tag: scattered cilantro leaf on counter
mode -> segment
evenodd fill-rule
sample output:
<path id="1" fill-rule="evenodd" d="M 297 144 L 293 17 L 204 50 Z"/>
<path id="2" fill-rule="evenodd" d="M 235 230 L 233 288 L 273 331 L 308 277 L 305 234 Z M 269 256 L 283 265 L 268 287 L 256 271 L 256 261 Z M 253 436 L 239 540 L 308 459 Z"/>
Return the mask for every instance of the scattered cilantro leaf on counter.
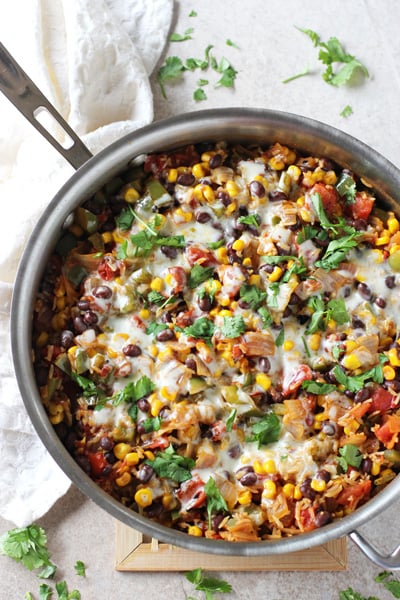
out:
<path id="1" fill-rule="evenodd" d="M 193 28 L 189 28 L 185 30 L 184 34 L 180 34 L 175 32 L 170 35 L 169 37 L 169 41 L 172 42 L 181 42 L 185 41 L 190 40 L 192 39 L 191 35 L 194 31 L 194 29 Z"/>
<path id="2" fill-rule="evenodd" d="M 193 97 L 195 101 L 202 101 L 207 100 L 207 95 L 203 88 L 200 87 L 196 89 L 193 94 Z"/>
<path id="3" fill-rule="evenodd" d="M 31 592 L 26 592 L 25 595 L 24 600 L 34 600 Z"/>
<path id="4" fill-rule="evenodd" d="M 220 512 L 227 512 L 228 508 L 225 500 L 217 486 L 215 480 L 211 477 L 210 477 L 204 487 L 204 489 L 207 499 L 207 503 L 208 525 L 210 530 L 212 527 L 212 516 Z"/>
<path id="5" fill-rule="evenodd" d="M 191 17 L 195 17 L 197 16 L 197 12 L 195 10 L 191 10 L 191 11 L 188 16 Z"/>
<path id="6" fill-rule="evenodd" d="M 66 581 L 60 581 L 55 584 L 56 591 L 58 595 L 58 600 L 79 600 L 81 599 L 81 595 L 79 591 L 77 590 L 73 590 L 69 593 Z"/>
<path id="7" fill-rule="evenodd" d="M 388 571 L 384 571 L 380 573 L 373 580 L 378 583 L 382 583 L 385 588 L 390 591 L 394 598 L 400 598 L 400 580 L 393 578 L 393 573 Z"/>
<path id="8" fill-rule="evenodd" d="M 354 466 L 352 467 L 358 468 L 361 464 L 363 458 L 361 453 L 359 449 L 356 445 L 352 444 L 347 444 L 342 447 L 339 450 L 340 457 L 336 460 L 345 474 L 349 466 Z"/>
<path id="9" fill-rule="evenodd" d="M 45 584 L 41 584 L 39 588 L 39 594 L 40 600 L 50 600 L 53 594 L 53 590 L 52 589 L 49 585 Z"/>
<path id="10" fill-rule="evenodd" d="M 349 589 L 341 591 L 339 593 L 339 600 L 380 600 L 374 596 L 370 596 L 367 598 L 355 591 L 351 588 L 347 588 Z"/>
<path id="11" fill-rule="evenodd" d="M 286 84 L 293 81 L 297 79 L 305 76 L 309 74 L 310 73 L 310 69 L 308 65 L 307 65 L 304 70 L 298 73 L 283 80 L 282 83 Z"/>
<path id="12" fill-rule="evenodd" d="M 160 86 L 161 92 L 164 98 L 167 98 L 164 85 L 167 81 L 171 81 L 180 79 L 185 68 L 182 61 L 179 57 L 175 56 L 171 56 L 166 58 L 165 64 L 161 66 L 158 72 L 157 77 L 158 82 Z"/>
<path id="13" fill-rule="evenodd" d="M 252 434 L 247 441 L 254 441 L 258 442 L 258 447 L 274 442 L 278 440 L 281 428 L 281 423 L 279 417 L 274 413 L 272 412 L 265 415 L 255 423 L 252 426 Z"/>
<path id="14" fill-rule="evenodd" d="M 191 289 L 195 289 L 199 285 L 207 280 L 211 278 L 214 272 L 214 267 L 204 267 L 196 262 L 192 268 L 191 268 L 188 279 L 188 287 Z"/>
<path id="15" fill-rule="evenodd" d="M 75 571 L 78 576 L 85 577 L 86 575 L 86 567 L 82 560 L 77 560 L 74 566 Z"/>
<path id="16" fill-rule="evenodd" d="M 296 28 L 301 32 L 306 34 L 311 40 L 314 46 L 320 48 L 318 58 L 326 67 L 322 75 L 323 78 L 328 84 L 336 86 L 342 86 L 350 82 L 356 72 L 361 72 L 364 77 L 369 77 L 369 73 L 366 67 L 354 56 L 345 51 L 340 41 L 335 37 L 330 37 L 327 42 L 322 42 L 320 36 L 315 32 L 309 29 Z M 334 65 L 339 65 L 334 72 Z"/>
<path id="17" fill-rule="evenodd" d="M 196 586 L 195 589 L 199 591 L 204 591 L 205 593 L 206 600 L 214 600 L 214 593 L 229 593 L 232 591 L 232 587 L 230 584 L 223 580 L 212 577 L 206 577 L 200 567 L 191 571 L 184 573 L 187 580 Z"/>
<path id="18" fill-rule="evenodd" d="M 342 110 L 340 113 L 340 116 L 344 118 L 347 118 L 353 114 L 353 109 L 350 105 L 346 105 Z"/>
<path id="19" fill-rule="evenodd" d="M 43 570 L 39 573 L 39 577 L 48 579 L 54 577 L 57 567 L 50 559 L 50 554 L 47 545 L 47 537 L 44 529 L 36 525 L 31 525 L 23 528 L 15 528 L 8 531 L 0 538 L 0 553 L 9 557 L 17 562 L 21 562 L 27 569 L 31 570 L 40 568 Z"/>
<path id="20" fill-rule="evenodd" d="M 245 323 L 241 315 L 231 316 L 233 317 L 225 316 L 224 321 L 221 330 L 223 337 L 228 338 L 235 338 L 239 337 L 243 333 L 244 333 L 246 328 Z"/>
<path id="21" fill-rule="evenodd" d="M 221 74 L 221 78 L 217 82 L 216 87 L 220 86 L 227 87 L 233 87 L 237 72 L 225 57 L 223 57 L 218 65 L 214 67 L 214 70 Z"/>
<path id="22" fill-rule="evenodd" d="M 182 456 L 176 452 L 171 444 L 163 451 L 158 451 L 153 461 L 149 459 L 144 461 L 151 466 L 159 477 L 168 478 L 180 483 L 188 480 L 192 478 L 191 469 L 195 466 L 195 461 L 191 458 Z"/>
<path id="23" fill-rule="evenodd" d="M 240 49 L 239 46 L 230 39 L 228 38 L 225 43 L 229 46 L 232 47 L 239 49 Z"/>

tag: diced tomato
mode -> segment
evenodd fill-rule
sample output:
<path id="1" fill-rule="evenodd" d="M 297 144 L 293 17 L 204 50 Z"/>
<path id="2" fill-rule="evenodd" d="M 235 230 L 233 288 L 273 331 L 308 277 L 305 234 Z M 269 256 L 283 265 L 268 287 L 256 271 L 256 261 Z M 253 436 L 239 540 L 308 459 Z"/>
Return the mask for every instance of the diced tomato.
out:
<path id="1" fill-rule="evenodd" d="M 348 508 L 353 511 L 359 503 L 363 501 L 367 500 L 370 493 L 372 484 L 371 480 L 366 480 L 364 481 L 360 481 L 349 486 L 343 489 L 340 493 L 337 498 L 337 503 Z"/>
<path id="2" fill-rule="evenodd" d="M 400 430 L 400 417 L 396 415 L 390 415 L 385 417 L 384 416 L 385 421 L 382 426 L 377 427 L 374 431 L 376 438 L 384 444 L 387 449 L 392 449 L 398 441 Z"/>
<path id="3" fill-rule="evenodd" d="M 210 428 L 210 430 L 212 434 L 212 441 L 221 441 L 225 435 L 226 433 L 226 423 L 221 420 L 217 420 Z"/>
<path id="4" fill-rule="evenodd" d="M 355 201 L 350 205 L 350 210 L 353 218 L 358 219 L 367 220 L 369 217 L 373 207 L 375 199 L 366 192 L 362 191 L 357 193 L 355 197 Z"/>
<path id="5" fill-rule="evenodd" d="M 372 395 L 372 400 L 369 412 L 373 412 L 377 411 L 381 412 L 385 412 L 389 410 L 395 406 L 395 398 L 390 392 L 386 390 L 382 387 L 377 387 L 374 391 Z"/>
<path id="6" fill-rule="evenodd" d="M 202 506 L 206 500 L 206 494 L 204 490 L 204 483 L 197 475 L 192 478 L 182 483 L 179 489 L 176 493 L 178 498 L 182 504 L 182 509 L 186 511 Z"/>
<path id="7" fill-rule="evenodd" d="M 160 436 L 143 442 L 142 446 L 147 449 L 152 449 L 165 450 L 170 444 L 169 440 L 165 437 L 164 436 Z"/>
<path id="8" fill-rule="evenodd" d="M 308 365 L 303 364 L 299 365 L 289 373 L 284 375 L 283 382 L 282 392 L 284 397 L 288 397 L 299 388 L 303 381 L 312 379 L 312 373 L 311 369 Z"/>
<path id="9" fill-rule="evenodd" d="M 120 268 L 118 262 L 114 260 L 110 257 L 104 257 L 97 269 L 99 274 L 105 281 L 109 281 L 119 276 L 120 274 Z"/>
<path id="10" fill-rule="evenodd" d="M 97 477 L 102 475 L 103 471 L 109 464 L 106 459 L 103 452 L 100 451 L 95 453 L 88 453 L 88 457 L 90 464 L 92 474 Z"/>
<path id="11" fill-rule="evenodd" d="M 168 272 L 171 276 L 174 281 L 173 289 L 173 293 L 176 294 L 183 291 L 186 285 L 187 277 L 186 272 L 183 267 L 176 266 L 168 268 Z"/>
<path id="12" fill-rule="evenodd" d="M 311 531 L 317 528 L 317 526 L 315 523 L 315 511 L 311 506 L 300 511 L 299 521 L 299 525 L 302 531 Z"/>
<path id="13" fill-rule="evenodd" d="M 193 265 L 197 263 L 204 267 L 208 266 L 212 266 L 216 265 L 216 260 L 214 256 L 210 250 L 204 249 L 198 246 L 191 245 L 186 248 L 185 253 L 190 266 L 195 266 Z"/>
<path id="14" fill-rule="evenodd" d="M 342 207 L 337 190 L 332 186 L 321 183 L 317 183 L 311 188 L 310 193 L 313 194 L 319 194 L 324 208 L 329 218 L 340 216 L 342 213 Z"/>

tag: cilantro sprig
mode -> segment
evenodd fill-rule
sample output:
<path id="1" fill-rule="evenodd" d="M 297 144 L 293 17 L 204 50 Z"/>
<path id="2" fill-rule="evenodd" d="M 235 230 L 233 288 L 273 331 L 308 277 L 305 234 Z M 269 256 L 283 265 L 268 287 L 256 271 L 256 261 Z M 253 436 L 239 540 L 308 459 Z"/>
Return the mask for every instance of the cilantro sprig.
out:
<path id="1" fill-rule="evenodd" d="M 155 460 L 146 459 L 146 463 L 151 466 L 159 477 L 168 478 L 180 483 L 188 480 L 192 478 L 191 470 L 195 465 L 195 461 L 191 458 L 182 456 L 176 453 L 172 445 L 170 445 L 163 451 L 158 451 L 154 459 Z"/>
<path id="2" fill-rule="evenodd" d="M 38 576 L 45 579 L 53 578 L 58 567 L 50 560 L 50 553 L 47 547 L 47 537 L 44 529 L 34 524 L 22 528 L 15 528 L 8 531 L 0 537 L 0 554 L 6 555 L 18 563 L 20 562 L 29 570 L 42 569 Z"/>
<path id="3" fill-rule="evenodd" d="M 312 334 L 320 330 L 324 330 L 331 319 L 340 325 L 349 322 L 350 318 L 343 298 L 334 298 L 330 300 L 325 304 L 321 296 L 314 296 L 309 299 L 307 304 L 313 311 L 310 321 L 306 330 L 306 334 Z"/>
<path id="4" fill-rule="evenodd" d="M 346 444 L 338 450 L 340 455 L 337 459 L 337 462 L 345 474 L 347 471 L 349 466 L 352 466 L 358 469 L 361 464 L 363 458 L 361 453 L 359 449 L 356 445 L 352 444 Z"/>
<path id="5" fill-rule="evenodd" d="M 229 593 L 233 590 L 230 584 L 223 580 L 212 577 L 206 577 L 201 568 L 197 568 L 185 573 L 186 579 L 193 584 L 194 584 L 197 591 L 204 591 L 206 600 L 214 600 L 214 593 Z"/>
<path id="6" fill-rule="evenodd" d="M 211 529 L 211 524 L 212 516 L 218 513 L 228 511 L 228 507 L 225 500 L 217 486 L 215 481 L 211 476 L 207 482 L 204 489 L 207 499 L 208 528 Z"/>
<path id="7" fill-rule="evenodd" d="M 277 441 L 279 437 L 281 429 L 281 422 L 279 418 L 275 413 L 272 412 L 265 415 L 255 423 L 252 426 L 251 434 L 247 441 L 258 442 L 258 447 Z"/>
<path id="8" fill-rule="evenodd" d="M 355 393 L 363 388 L 368 381 L 369 380 L 373 382 L 381 384 L 384 379 L 382 366 L 386 363 L 388 359 L 385 355 L 381 354 L 379 357 L 379 364 L 359 375 L 347 375 L 343 369 L 338 364 L 333 369 L 333 373 L 337 381 L 345 387 L 348 391 Z"/>

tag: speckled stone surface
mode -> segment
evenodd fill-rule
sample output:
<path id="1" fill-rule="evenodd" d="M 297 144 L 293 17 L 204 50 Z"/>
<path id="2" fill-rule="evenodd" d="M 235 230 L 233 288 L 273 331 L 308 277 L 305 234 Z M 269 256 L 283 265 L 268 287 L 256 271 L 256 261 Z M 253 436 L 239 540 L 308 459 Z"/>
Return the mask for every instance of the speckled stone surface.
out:
<path id="1" fill-rule="evenodd" d="M 213 43 L 216 58 L 226 57 L 238 71 L 235 89 L 215 88 L 215 73 L 185 73 L 181 81 L 166 87 L 167 99 L 162 98 L 155 74 L 152 79 L 156 119 L 206 108 L 234 106 L 253 106 L 288 111 L 314 118 L 344 130 L 376 149 L 400 168 L 400 37 L 397 32 L 400 19 L 400 3 L 395 0 L 331 0 L 323 3 L 312 0 L 285 0 L 278 2 L 263 0 L 228 0 L 200 0 L 196 2 L 176 1 L 173 30 L 182 33 L 190 27 L 194 29 L 191 40 L 168 45 L 160 65 L 166 56 L 203 57 L 206 46 Z M 59 567 L 59 576 L 66 579 L 70 589 L 79 588 L 83 600 L 156 600 L 160 598 L 183 600 L 189 596 L 202 597 L 181 573 L 121 573 L 114 569 L 115 521 L 73 486 L 38 523 L 46 529 L 53 560 Z M 348 570 L 340 573 L 294 572 L 220 573 L 233 585 L 233 594 L 219 597 L 246 600 L 337 600 L 341 590 L 351 587 L 364 595 L 387 600 L 393 597 L 372 579 L 382 570 L 370 561 L 348 540 Z M 295 26 L 316 30 L 324 40 L 337 35 L 349 52 L 356 55 L 369 69 L 371 78 L 361 84 L 338 89 L 328 85 L 321 79 L 322 67 L 310 40 L 298 31 Z M 38 600 L 40 579 L 6 557 L 0 556 L 0 600 L 21 600 L 29 590 Z M 390 552 L 400 541 L 400 500 L 360 529 L 382 552 Z M 211 81 L 205 89 L 209 100 L 197 103 L 192 97 L 200 76 Z M 308 63 L 311 74 L 284 85 L 282 80 L 303 70 Z M 75 560 L 82 560 L 87 566 L 86 579 L 80 578 L 74 573 Z M 347 103 L 353 107 L 353 113 L 347 120 L 339 114 Z M 14 525 L 10 522 L 0 519 L 0 535 Z M 239 48 L 226 45 L 226 39 L 232 40 Z M 188 16 L 194 9 L 197 17 Z"/>

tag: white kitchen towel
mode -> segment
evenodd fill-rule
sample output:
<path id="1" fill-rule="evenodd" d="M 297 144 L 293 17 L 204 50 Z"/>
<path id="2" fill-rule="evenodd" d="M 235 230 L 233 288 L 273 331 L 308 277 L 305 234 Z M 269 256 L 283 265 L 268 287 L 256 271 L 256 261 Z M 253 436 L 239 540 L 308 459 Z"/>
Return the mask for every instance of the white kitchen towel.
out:
<path id="1" fill-rule="evenodd" d="M 173 0 L 28 0 L 15 0 L 0 11 L 0 40 L 94 154 L 125 134 L 151 122 L 153 118 L 153 99 L 149 80 L 164 47 L 172 21 Z M 34 431 L 21 399 L 13 370 L 9 334 L 10 306 L 13 283 L 22 251 L 37 219 L 57 191 L 73 172 L 72 168 L 0 93 L 0 218 L 3 224 L 0 240 L 0 341 L 2 352 L 0 368 L 0 455 L 3 463 L 0 472 L 0 515 L 20 527 L 31 523 L 44 514 L 68 489 L 70 482 L 53 460 Z"/>

